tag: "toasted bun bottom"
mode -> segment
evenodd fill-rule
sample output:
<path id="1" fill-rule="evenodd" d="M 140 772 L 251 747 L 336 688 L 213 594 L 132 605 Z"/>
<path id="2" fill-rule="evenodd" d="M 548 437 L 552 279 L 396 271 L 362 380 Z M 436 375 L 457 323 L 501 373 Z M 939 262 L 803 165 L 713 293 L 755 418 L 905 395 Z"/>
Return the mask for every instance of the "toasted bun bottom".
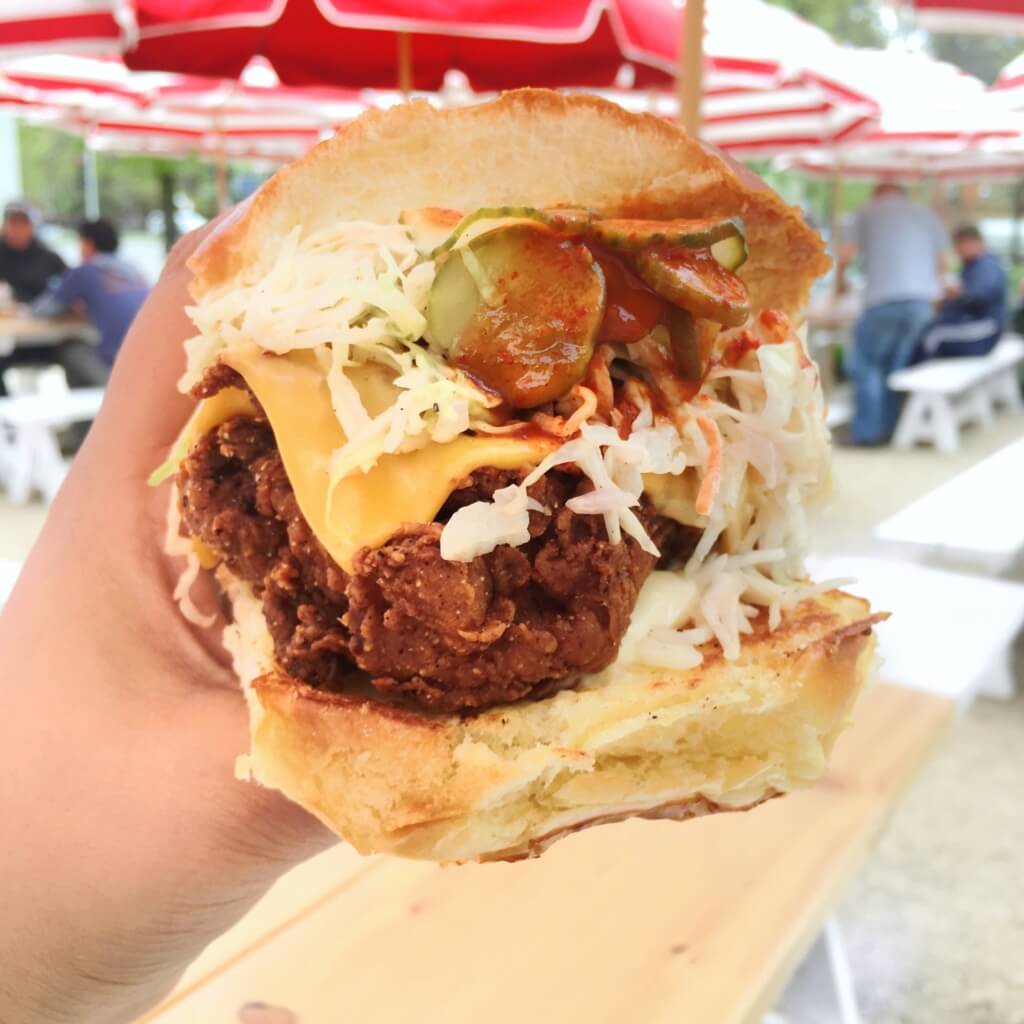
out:
<path id="1" fill-rule="evenodd" d="M 276 670 L 260 606 L 246 586 L 222 575 L 236 618 L 224 635 L 250 702 L 251 753 L 240 761 L 241 772 L 297 801 L 363 853 L 384 853 L 443 862 L 518 858 L 535 854 L 555 839 L 590 825 L 635 816 L 681 818 L 749 807 L 820 778 L 852 704 L 873 665 L 872 617 L 865 601 L 838 591 L 811 599 L 790 610 L 773 633 L 761 626 L 745 639 L 739 660 L 729 662 L 710 646 L 701 667 L 683 672 L 650 668 L 608 669 L 548 699 L 499 707 L 472 717 L 427 716 L 353 694 L 317 690 Z"/>

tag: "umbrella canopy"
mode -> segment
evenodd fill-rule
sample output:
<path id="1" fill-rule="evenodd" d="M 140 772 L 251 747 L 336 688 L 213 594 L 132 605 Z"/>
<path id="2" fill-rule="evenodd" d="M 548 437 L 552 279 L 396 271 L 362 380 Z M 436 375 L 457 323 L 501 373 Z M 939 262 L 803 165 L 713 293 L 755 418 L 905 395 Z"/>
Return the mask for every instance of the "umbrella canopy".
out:
<path id="1" fill-rule="evenodd" d="M 858 135 L 875 123 L 877 111 L 869 102 L 834 99 L 812 83 L 796 81 L 770 89 L 727 89 L 706 91 L 702 100 L 702 138 L 737 158 L 744 159 L 801 153 L 807 149 L 832 147 Z M 671 119 L 677 117 L 678 99 L 669 93 L 606 92 L 605 96 L 634 111 L 647 111 Z"/>
<path id="2" fill-rule="evenodd" d="M 923 27 L 935 32 L 956 33 L 972 33 L 998 35 L 1009 34 L 1024 34 L 1024 0 L 912 0 L 916 21 Z"/>
<path id="3" fill-rule="evenodd" d="M 622 64 L 632 64 L 631 85 L 668 84 L 676 74 L 682 33 L 682 5 L 669 0 L 561 0 L 394 0 L 386 6 L 362 0 L 207 0 L 194 0 L 186 7 L 171 0 L 135 0 L 137 45 L 125 53 L 130 67 L 235 76 L 255 53 L 268 57 L 284 81 L 297 84 L 323 82 L 356 87 L 394 88 L 402 51 L 408 53 L 409 87 L 438 90 L 448 69 L 459 69 L 479 91 L 520 86 L 620 86 Z M 833 45 L 828 35 L 781 8 L 755 0 L 708 0 L 705 43 L 705 72 L 714 88 L 774 86 L 812 50 L 823 50 Z"/>
<path id="4" fill-rule="evenodd" d="M 250 156 L 289 159 L 305 151 L 337 125 L 358 115 L 367 106 L 357 93 L 337 89 L 282 87 L 269 67 L 254 64 L 238 82 L 163 73 L 130 72 L 120 61 L 76 56 L 53 56 L 17 60 L 0 69 L 0 107 L 82 133 L 94 148 L 156 153 L 201 152 L 213 155 Z"/>
<path id="5" fill-rule="evenodd" d="M 813 76 L 817 84 L 829 95 L 861 94 L 876 105 L 879 117 L 871 128 L 836 145 L 816 148 L 800 155 L 795 165 L 812 172 L 831 173 L 838 167 L 848 176 L 935 176 L 979 177 L 989 173 L 1012 173 L 1021 161 L 1024 119 L 993 102 L 979 79 L 918 52 L 841 48 L 827 74 Z"/>
<path id="6" fill-rule="evenodd" d="M 125 26 L 130 23 L 125 4 L 110 0 L 6 0 L 0 7 L 0 59 L 35 52 L 79 52 L 102 53 L 117 52 L 122 46 Z"/>
<path id="7" fill-rule="evenodd" d="M 908 180 L 935 179 L 966 181 L 987 180 L 995 178 L 1018 178 L 1024 175 L 1024 154 L 976 151 L 923 158 L 916 155 L 890 151 L 883 153 L 860 155 L 855 152 L 837 158 L 836 154 L 813 152 L 792 160 L 786 160 L 782 166 L 816 176 L 833 176 L 840 170 L 844 179 L 887 180 Z"/>

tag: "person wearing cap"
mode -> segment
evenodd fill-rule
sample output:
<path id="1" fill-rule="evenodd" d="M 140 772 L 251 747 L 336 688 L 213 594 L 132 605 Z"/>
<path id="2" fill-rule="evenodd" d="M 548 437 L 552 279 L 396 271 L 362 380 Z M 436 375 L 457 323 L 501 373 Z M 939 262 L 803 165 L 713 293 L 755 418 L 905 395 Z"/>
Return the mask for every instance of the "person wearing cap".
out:
<path id="1" fill-rule="evenodd" d="M 31 302 L 44 292 L 52 279 L 59 276 L 67 267 L 59 255 L 43 244 L 36 235 L 33 209 L 23 201 L 10 202 L 4 207 L 2 229 L 0 236 L 0 280 L 9 284 L 16 302 L 23 303 Z"/>
<path id="2" fill-rule="evenodd" d="M 93 345 L 80 341 L 69 341 L 60 346 L 57 357 L 64 366 L 72 386 L 82 384 L 103 385 L 129 326 L 148 294 L 148 285 L 140 272 L 131 264 L 117 256 L 119 237 L 116 228 L 108 219 L 82 221 L 79 229 L 82 263 L 64 273 L 32 306 L 33 315 L 53 318 L 74 309 L 82 309 L 99 334 L 98 345 Z"/>
<path id="3" fill-rule="evenodd" d="M 888 181 L 877 184 L 871 202 L 857 213 L 851 240 L 839 250 L 838 283 L 842 291 L 844 269 L 859 256 L 865 279 L 862 312 L 855 325 L 848 368 L 853 384 L 855 409 L 850 434 L 854 445 L 874 446 L 886 443 L 894 430 L 899 411 L 898 397 L 886 386 L 889 374 L 912 363 L 921 333 L 933 315 L 933 303 L 939 298 L 948 238 L 942 222 L 932 210 L 911 200 L 901 185 Z"/>

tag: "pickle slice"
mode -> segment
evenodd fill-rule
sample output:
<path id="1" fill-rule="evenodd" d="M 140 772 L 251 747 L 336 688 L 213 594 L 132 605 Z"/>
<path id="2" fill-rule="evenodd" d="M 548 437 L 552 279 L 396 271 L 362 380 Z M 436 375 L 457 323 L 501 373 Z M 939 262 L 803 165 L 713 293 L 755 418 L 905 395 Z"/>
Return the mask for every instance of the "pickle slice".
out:
<path id="1" fill-rule="evenodd" d="M 399 224 L 405 226 L 418 252 L 422 255 L 428 256 L 436 249 L 443 244 L 463 218 L 459 211 L 431 207 L 401 211 L 398 220 Z"/>
<path id="2" fill-rule="evenodd" d="M 589 232 L 610 248 L 638 251 L 655 246 L 679 246 L 687 248 L 702 249 L 729 238 L 743 238 L 742 222 L 735 218 L 719 218 L 662 220 L 618 219 L 599 220 L 592 225 Z"/>
<path id="3" fill-rule="evenodd" d="M 737 235 L 723 239 L 715 243 L 711 247 L 712 254 L 719 263 L 728 270 L 735 271 L 747 260 L 748 252 L 745 237 L 742 233 Z"/>
<path id="4" fill-rule="evenodd" d="M 705 319 L 699 319 L 685 309 L 673 306 L 669 308 L 668 320 L 669 340 L 673 360 L 677 374 L 685 381 L 699 386 L 703 381 L 708 369 L 713 344 L 720 328 L 718 324 Z"/>
<path id="5" fill-rule="evenodd" d="M 748 318 L 750 309 L 747 288 L 742 280 L 719 263 L 708 249 L 665 248 L 647 249 L 634 255 L 634 264 L 640 277 L 655 291 L 670 302 L 700 317 L 704 317 L 726 326 L 739 326 Z"/>
<path id="6" fill-rule="evenodd" d="M 530 408 L 561 397 L 582 378 L 592 355 L 604 312 L 605 284 L 601 270 L 586 247 L 533 222 L 503 225 L 444 255 L 428 297 L 427 337 L 473 378 L 515 408 Z"/>
<path id="7" fill-rule="evenodd" d="M 499 228 L 519 223 L 538 224 L 560 234 L 579 235 L 586 231 L 594 219 L 594 215 L 586 210 L 578 208 L 556 208 L 543 210 L 524 206 L 507 206 L 505 207 L 482 208 L 462 218 L 432 253 L 434 259 L 457 245 L 466 245 L 475 238 Z"/>

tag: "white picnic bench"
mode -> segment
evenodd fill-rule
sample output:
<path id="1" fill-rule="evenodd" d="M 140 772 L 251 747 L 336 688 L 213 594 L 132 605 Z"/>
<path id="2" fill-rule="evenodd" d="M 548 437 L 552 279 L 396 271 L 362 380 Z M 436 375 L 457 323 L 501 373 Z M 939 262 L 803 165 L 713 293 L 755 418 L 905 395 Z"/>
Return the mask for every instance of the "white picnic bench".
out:
<path id="1" fill-rule="evenodd" d="M 1022 405 L 1018 374 L 1019 366 L 1024 359 L 1024 338 L 1006 334 L 989 354 L 984 356 L 936 359 L 895 372 L 888 377 L 889 388 L 907 393 L 908 397 L 893 437 L 894 447 L 908 448 L 919 442 L 933 443 L 943 453 L 955 453 L 959 447 L 959 428 L 968 423 L 990 425 L 995 407 L 1001 405 L 1011 409 L 1020 409 Z"/>
<path id="2" fill-rule="evenodd" d="M 101 405 L 104 392 L 102 388 L 86 388 L 53 393 L 29 394 L 0 398 L 0 484 L 11 501 L 17 503 L 26 503 L 35 489 L 48 501 L 52 501 L 62 482 L 67 469 L 61 454 L 57 434 L 72 423 L 94 419 Z"/>
<path id="3" fill-rule="evenodd" d="M 909 505 L 876 526 L 872 534 L 896 555 L 917 561 L 934 560 L 960 565 L 990 574 L 1002 574 L 1013 564 L 1024 546 L 1024 514 L 1021 497 L 1024 492 L 1024 442 L 1024 437 L 1004 447 Z"/>

